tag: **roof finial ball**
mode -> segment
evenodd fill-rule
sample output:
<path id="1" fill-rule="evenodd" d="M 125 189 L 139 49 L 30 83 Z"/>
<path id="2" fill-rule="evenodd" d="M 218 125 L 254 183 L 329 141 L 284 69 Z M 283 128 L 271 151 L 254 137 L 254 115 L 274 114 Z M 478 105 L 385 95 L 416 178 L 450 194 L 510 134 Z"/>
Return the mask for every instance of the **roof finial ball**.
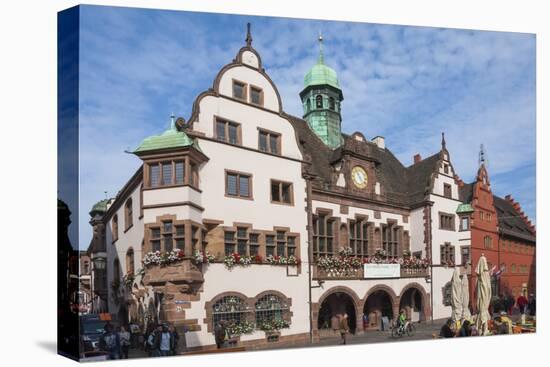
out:
<path id="1" fill-rule="evenodd" d="M 251 23 L 247 23 L 247 30 L 246 43 L 247 47 L 251 47 L 252 41 L 253 40 L 251 34 Z"/>

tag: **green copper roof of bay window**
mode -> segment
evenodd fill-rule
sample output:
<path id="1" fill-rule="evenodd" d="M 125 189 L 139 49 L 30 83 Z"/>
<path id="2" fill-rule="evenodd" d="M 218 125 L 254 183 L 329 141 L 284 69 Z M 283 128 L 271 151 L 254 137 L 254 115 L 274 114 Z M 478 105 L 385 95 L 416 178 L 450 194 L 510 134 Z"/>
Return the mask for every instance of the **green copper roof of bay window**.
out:
<path id="1" fill-rule="evenodd" d="M 457 214 L 464 213 L 470 213 L 474 211 L 474 210 L 471 205 L 472 204 L 466 203 L 462 203 L 464 204 L 459 204 L 456 211 Z"/>
<path id="2" fill-rule="evenodd" d="M 149 151 L 168 149 L 182 147 L 190 146 L 194 145 L 194 141 L 184 132 L 178 131 L 175 125 L 175 121 L 172 119 L 170 128 L 160 135 L 156 135 L 145 138 L 137 149 L 132 153 L 141 153 Z"/>

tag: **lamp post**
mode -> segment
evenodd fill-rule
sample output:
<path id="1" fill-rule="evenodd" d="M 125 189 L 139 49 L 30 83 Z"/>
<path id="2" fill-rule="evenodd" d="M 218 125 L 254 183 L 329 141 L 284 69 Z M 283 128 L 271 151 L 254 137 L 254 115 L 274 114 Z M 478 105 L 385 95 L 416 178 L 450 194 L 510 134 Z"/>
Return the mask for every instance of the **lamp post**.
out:
<path id="1" fill-rule="evenodd" d="M 93 280 L 91 283 L 92 290 L 93 288 L 92 294 L 96 294 L 98 299 L 97 305 L 97 309 L 94 309 L 93 312 L 97 312 L 100 307 L 101 309 L 101 302 L 102 298 L 101 295 L 107 289 L 102 289 L 104 284 L 101 284 L 101 287 L 97 287 L 97 279 L 96 281 L 97 274 L 96 270 L 100 272 L 104 272 L 106 268 L 107 261 L 105 256 L 98 255 L 92 258 L 93 267 L 94 269 Z M 101 278 L 102 280 L 105 278 L 103 274 Z M 96 288 L 101 288 L 97 290 Z"/>

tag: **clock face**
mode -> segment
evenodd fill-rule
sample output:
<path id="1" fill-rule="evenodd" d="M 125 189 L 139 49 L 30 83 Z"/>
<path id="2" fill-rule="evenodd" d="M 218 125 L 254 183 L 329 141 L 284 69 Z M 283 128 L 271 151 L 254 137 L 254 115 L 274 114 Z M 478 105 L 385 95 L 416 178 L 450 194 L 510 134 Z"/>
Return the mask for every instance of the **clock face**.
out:
<path id="1" fill-rule="evenodd" d="M 362 189 L 366 187 L 368 182 L 367 178 L 367 174 L 364 168 L 363 168 L 359 166 L 355 166 L 352 170 L 351 174 L 352 178 L 352 180 L 355 186 Z"/>

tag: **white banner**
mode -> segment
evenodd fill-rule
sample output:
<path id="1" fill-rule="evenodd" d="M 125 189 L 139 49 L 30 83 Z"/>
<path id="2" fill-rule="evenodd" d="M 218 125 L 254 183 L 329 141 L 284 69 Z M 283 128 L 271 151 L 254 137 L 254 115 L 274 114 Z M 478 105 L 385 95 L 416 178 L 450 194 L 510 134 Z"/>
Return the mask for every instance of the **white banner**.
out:
<path id="1" fill-rule="evenodd" d="M 400 264 L 364 264 L 364 278 L 400 278 Z"/>

